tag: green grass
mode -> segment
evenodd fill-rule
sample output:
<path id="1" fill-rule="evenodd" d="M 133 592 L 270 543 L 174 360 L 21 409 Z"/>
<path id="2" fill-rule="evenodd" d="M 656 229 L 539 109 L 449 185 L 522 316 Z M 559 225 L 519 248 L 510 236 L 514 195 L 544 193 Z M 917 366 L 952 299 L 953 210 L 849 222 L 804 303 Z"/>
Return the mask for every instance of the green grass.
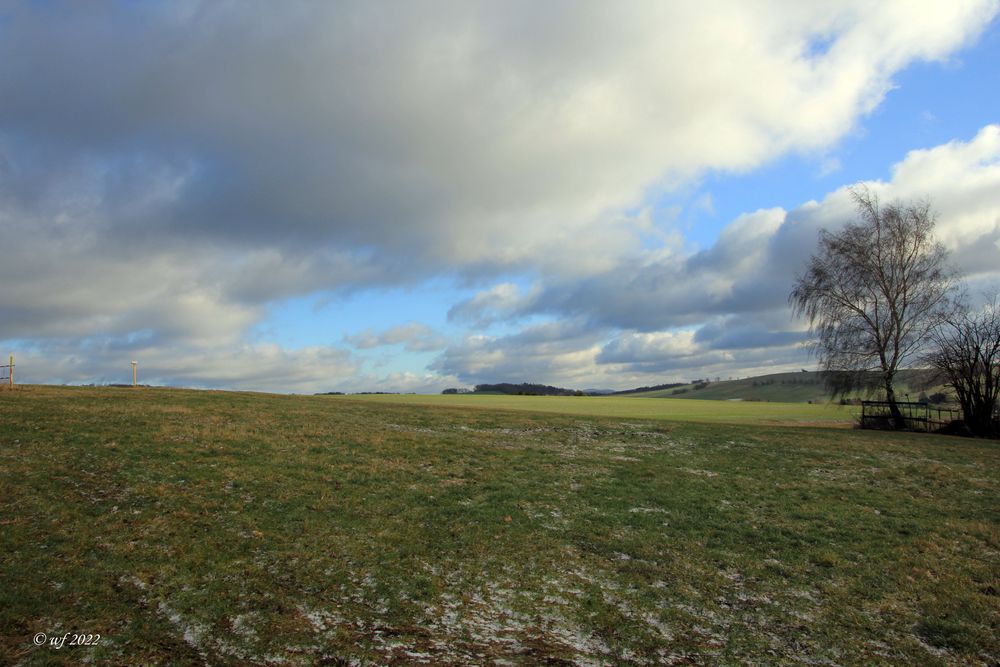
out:
<path id="1" fill-rule="evenodd" d="M 99 664 L 484 664 L 501 660 L 530 664 L 996 664 L 1000 658 L 1000 502 L 1000 453 L 996 442 L 796 426 L 691 422 L 426 405 L 370 400 L 192 391 L 29 387 L 0 396 L 0 664 Z M 96 647 L 35 648 L 32 635 L 71 632 L 101 633 Z"/>
<path id="2" fill-rule="evenodd" d="M 736 401 L 702 400 L 674 401 L 635 401 L 631 396 L 585 397 L 566 396 L 525 396 L 494 394 L 426 395 L 377 394 L 373 395 L 332 396 L 326 399 L 336 401 L 359 401 L 459 408 L 464 407 L 495 410 L 508 410 L 636 419 L 645 419 L 723 424 L 800 425 L 847 427 L 856 422 L 858 410 L 855 406 L 842 406 L 827 402 L 820 404 L 792 403 L 760 403 Z"/>
<path id="3" fill-rule="evenodd" d="M 626 395 L 638 398 L 673 398 L 703 400 L 733 400 L 802 403 L 810 402 L 822 404 L 831 401 L 820 373 L 798 371 L 731 380 L 713 381 L 701 389 L 696 389 L 694 384 L 659 390 Z M 895 386 L 899 400 L 906 400 L 907 394 L 915 402 L 922 391 L 931 394 L 938 391 L 951 392 L 947 388 L 940 386 L 925 387 L 924 371 L 904 369 L 897 374 Z M 877 398 L 858 391 L 857 398 Z"/>

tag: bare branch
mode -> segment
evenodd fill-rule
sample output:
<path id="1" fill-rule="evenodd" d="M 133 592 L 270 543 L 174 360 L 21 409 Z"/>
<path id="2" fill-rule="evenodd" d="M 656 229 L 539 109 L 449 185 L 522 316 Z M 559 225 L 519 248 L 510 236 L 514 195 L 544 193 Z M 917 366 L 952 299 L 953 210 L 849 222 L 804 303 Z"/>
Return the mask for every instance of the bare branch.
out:
<path id="1" fill-rule="evenodd" d="M 947 265 L 947 251 L 933 239 L 934 217 L 928 201 L 882 205 L 876 193 L 862 186 L 852 191 L 858 217 L 836 233 L 820 231 L 817 253 L 811 257 L 806 272 L 798 277 L 788 299 L 796 315 L 808 318 L 822 369 L 834 380 L 827 383 L 834 392 L 845 393 L 877 383 L 895 408 L 894 377 L 899 368 L 924 350 L 931 334 L 956 310 L 958 277 Z"/>
<path id="2" fill-rule="evenodd" d="M 1000 301 L 996 296 L 978 313 L 963 313 L 950 318 L 946 325 L 934 334 L 934 349 L 925 356 L 925 360 L 937 374 L 937 379 L 953 387 L 962 407 L 965 421 L 970 430 L 977 435 L 992 436 L 1000 435 L 997 417 L 998 398 L 1000 398 Z"/>

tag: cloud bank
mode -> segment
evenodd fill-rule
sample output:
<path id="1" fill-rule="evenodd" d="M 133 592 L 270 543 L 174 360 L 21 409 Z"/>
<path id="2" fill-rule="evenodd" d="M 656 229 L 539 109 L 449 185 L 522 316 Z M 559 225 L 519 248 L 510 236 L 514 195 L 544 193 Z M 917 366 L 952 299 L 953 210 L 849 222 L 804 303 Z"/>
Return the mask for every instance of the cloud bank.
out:
<path id="1" fill-rule="evenodd" d="M 284 350 L 248 343 L 247 334 L 273 304 L 296 296 L 415 284 L 444 274 L 488 289 L 452 309 L 451 318 L 474 330 L 443 352 L 432 371 L 468 381 L 503 369 L 501 358 L 535 345 L 531 377 L 611 380 L 610 372 L 668 372 L 669 362 L 645 364 L 642 349 L 666 359 L 678 327 L 716 326 L 735 318 L 767 348 L 795 336 L 759 323 L 756 313 L 780 311 L 789 277 L 819 225 L 840 219 L 843 193 L 799 209 L 747 212 L 706 252 L 687 256 L 659 223 L 634 212 L 659 193 L 689 184 L 707 172 L 746 171 L 790 152 L 824 151 L 852 130 L 892 87 L 892 75 L 914 61 L 941 59 L 973 40 L 998 10 L 994 0 L 914 4 L 909 2 L 747 3 L 429 3 L 266 3 L 35 3 L 0 9 L 0 228 L 9 251 L 0 266 L 0 338 L 37 352 L 49 379 L 102 378 L 106 362 L 93 348 L 142 341 L 144 358 L 161 359 L 164 382 L 290 390 L 328 387 L 328 378 L 350 380 L 360 372 L 350 349 Z M 995 255 L 978 240 L 996 233 L 995 222 L 980 214 L 996 204 L 994 127 L 975 140 L 912 154 L 898 167 L 891 188 L 931 194 L 942 214 L 942 232 L 970 266 L 987 272 Z M 474 329 L 533 314 L 553 321 L 501 339 Z M 405 343 L 400 332 L 361 332 L 348 346 L 404 344 L 441 349 L 441 340 Z M 256 355 L 301 369 L 279 383 L 254 369 Z M 720 337 L 702 333 L 689 344 L 721 349 Z M 512 275 L 532 276 L 534 289 L 506 287 Z M 559 343 L 536 340 L 557 331 L 566 337 Z M 954 175 L 963 186 L 937 188 Z M 958 171 L 971 165 L 979 183 Z"/>
<path id="2" fill-rule="evenodd" d="M 711 248 L 685 257 L 662 257 L 655 250 L 634 256 L 611 270 L 579 280 L 552 279 L 526 295 L 502 285 L 484 291 L 452 310 L 477 313 L 502 307 L 508 318 L 546 315 L 573 324 L 578 345 L 567 335 L 546 370 L 558 374 L 560 354 L 574 370 L 555 375 L 566 380 L 579 376 L 604 379 L 610 386 L 624 386 L 619 380 L 682 379 L 712 375 L 747 375 L 764 369 L 796 368 L 809 363 L 803 323 L 794 321 L 786 301 L 796 275 L 803 271 L 821 229 L 834 230 L 854 218 L 851 184 L 830 193 L 820 202 L 810 201 L 793 210 L 771 209 L 746 214 L 731 222 Z M 865 182 L 883 201 L 929 197 L 937 214 L 937 236 L 951 252 L 950 262 L 965 274 L 971 287 L 984 286 L 1000 290 L 1000 125 L 990 125 L 968 142 L 956 141 L 929 149 L 912 151 L 893 168 L 890 182 Z M 445 355 L 441 368 L 472 382 L 510 373 L 509 360 L 536 354 L 534 339 L 519 335 L 471 339 Z M 610 341 L 595 349 L 602 337 Z M 516 367 L 513 376 L 529 369 Z M 489 349 L 489 356 L 474 354 Z"/>

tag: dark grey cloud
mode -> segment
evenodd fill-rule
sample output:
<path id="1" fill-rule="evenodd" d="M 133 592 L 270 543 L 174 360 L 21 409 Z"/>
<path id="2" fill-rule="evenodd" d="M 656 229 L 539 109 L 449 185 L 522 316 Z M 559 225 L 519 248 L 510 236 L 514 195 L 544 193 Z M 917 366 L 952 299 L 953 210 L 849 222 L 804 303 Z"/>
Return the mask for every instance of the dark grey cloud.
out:
<path id="1" fill-rule="evenodd" d="M 431 364 L 431 369 L 439 373 L 456 377 L 466 384 L 497 382 L 559 382 L 576 387 L 593 375 L 593 360 L 599 345 L 606 333 L 582 321 L 562 320 L 529 326 L 517 333 L 501 336 L 470 335 L 460 343 L 450 346 Z"/>
<path id="2" fill-rule="evenodd" d="M 532 313 L 595 323 L 597 329 L 651 331 L 719 314 L 749 312 L 775 299 L 783 268 L 794 257 L 779 248 L 796 225 L 763 240 L 748 227 L 698 257 L 651 258 L 642 253 L 643 222 L 626 216 L 652 191 L 684 184 L 708 170 L 748 169 L 789 151 L 819 149 L 834 143 L 881 100 L 893 73 L 915 59 L 943 57 L 975 36 L 997 10 L 989 0 L 954 3 L 924 12 L 862 2 L 792 8 L 784 2 L 716 7 L 654 2 L 636 5 L 441 2 L 431 4 L 214 2 L 193 0 L 173 3 L 22 3 L 0 8 L 0 233 L 8 250 L 0 267 L 0 340 L 49 341 L 71 359 L 74 339 L 146 340 L 146 355 L 234 350 L 273 303 L 295 296 L 415 283 L 444 274 L 479 284 L 529 274 L 539 284 L 535 291 L 455 305 L 452 320 L 476 325 Z M 255 377 L 241 356 L 228 357 L 232 375 L 216 370 L 210 381 Z M 282 351 L 289 363 L 309 364 L 308 356 Z M 424 378 L 400 378 L 401 385 L 427 384 Z M 810 48 L 821 34 L 830 48 Z"/>
<path id="3" fill-rule="evenodd" d="M 712 322 L 702 335 L 704 340 L 722 335 L 713 330 L 721 318 L 738 316 L 745 341 L 764 335 L 753 321 L 780 310 L 787 319 L 787 298 L 795 277 L 804 270 L 821 229 L 835 230 L 856 217 L 850 193 L 846 187 L 830 193 L 822 202 L 810 202 L 792 210 L 772 209 L 746 214 L 733 221 L 710 248 L 687 256 L 673 253 L 661 257 L 649 252 L 626 258 L 612 269 L 570 281 L 554 276 L 529 294 L 492 288 L 455 307 L 473 313 L 502 309 L 508 317 L 538 314 L 587 318 L 607 328 L 651 332 Z M 968 277 L 1000 274 L 1000 126 L 989 126 L 968 142 L 954 142 L 926 151 L 914 151 L 894 168 L 894 181 L 867 183 L 886 200 L 928 198 L 937 212 L 937 236 L 951 249 L 951 263 Z M 788 327 L 769 323 L 778 344 Z M 737 335 L 731 333 L 729 347 L 735 347 Z M 788 332 L 785 343 L 797 334 Z"/>
<path id="4" fill-rule="evenodd" d="M 651 331 L 694 325 L 716 316 L 741 313 L 747 314 L 784 306 L 794 277 L 804 266 L 821 228 L 841 225 L 852 216 L 848 194 L 840 192 L 831 195 L 824 207 L 809 205 L 787 214 L 779 209 L 761 211 L 743 216 L 729 226 L 711 248 L 689 256 L 675 255 L 643 261 L 630 258 L 611 270 L 569 282 L 553 278 L 533 297 L 519 302 L 519 313 L 525 315 L 534 313 L 557 314 L 591 318 L 607 327 Z"/>
<path id="5" fill-rule="evenodd" d="M 644 186 L 666 173 L 689 174 L 705 168 L 742 167 L 793 147 L 824 145 L 849 129 L 857 114 L 878 100 L 888 72 L 910 58 L 946 53 L 981 26 L 984 2 L 941 13 L 934 25 L 909 15 L 906 32 L 882 34 L 865 54 L 870 66 L 855 70 L 849 43 L 867 40 L 876 13 L 897 10 L 844 5 L 839 10 L 791 13 L 781 4 L 730 8 L 732 25 L 718 20 L 718 10 L 650 3 L 639 11 L 588 3 L 542 8 L 535 3 L 477 4 L 284 3 L 280 11 L 265 3 L 186 2 L 159 5 L 51 3 L 19 6 L 6 12 L 0 44 L 0 123 L 19 164 L 34 164 L 38 178 L 81 180 L 82 193 L 98 199 L 114 236 L 188 236 L 237 245 L 375 247 L 388 258 L 507 266 L 543 260 L 550 243 L 565 240 L 553 226 L 588 227 L 602 210 L 633 204 Z M 710 39 L 735 26 L 785 38 L 781 51 L 726 53 L 726 41 Z M 744 69 L 768 67 L 773 75 L 746 88 Z M 804 117 L 818 96 L 829 98 L 824 117 Z M 808 48 L 818 33 L 832 44 L 822 54 Z M 691 60 L 727 64 L 691 73 Z M 784 108 L 772 108 L 775 94 L 784 99 Z"/>
<path id="6" fill-rule="evenodd" d="M 433 365 L 433 369 L 457 377 L 464 385 L 491 382 L 541 382 L 576 388 L 599 387 L 618 389 L 702 377 L 745 375 L 800 367 L 809 362 L 809 351 L 795 341 L 783 343 L 775 340 L 762 340 L 759 347 L 748 347 L 743 343 L 731 348 L 722 348 L 697 341 L 695 331 L 643 333 L 610 331 L 581 321 L 557 321 L 539 325 L 533 325 L 518 333 L 499 336 L 470 336 L 460 343 L 449 347 Z"/>
<path id="7" fill-rule="evenodd" d="M 789 212 L 778 209 L 758 211 L 735 219 L 710 249 L 686 256 L 675 253 L 637 255 L 610 270 L 570 281 L 554 276 L 526 291 L 503 283 L 457 305 L 452 311 L 471 322 L 488 324 L 500 312 L 507 321 L 541 315 L 575 324 L 576 330 L 589 332 L 585 342 L 549 350 L 558 360 L 572 359 L 595 378 L 607 378 L 606 386 L 623 386 L 617 382 L 630 377 L 642 385 L 693 376 L 744 374 L 755 369 L 793 367 L 810 364 L 804 323 L 795 321 L 786 303 L 790 288 L 815 248 L 819 229 L 835 230 L 855 216 L 849 190 L 843 188 L 829 194 L 822 202 L 810 202 Z M 914 151 L 895 167 L 893 182 L 867 184 L 885 200 L 927 197 L 933 202 L 938 217 L 937 234 L 952 251 L 950 261 L 978 288 L 996 285 L 1000 273 L 1000 126 L 989 126 L 968 142 L 955 142 L 924 151 Z M 442 367 L 460 378 L 477 378 L 501 371 L 509 380 L 533 368 L 548 368 L 554 376 L 570 379 L 576 376 L 538 361 L 530 338 L 513 335 L 475 338 L 447 352 Z M 559 332 L 558 323 L 548 329 Z"/>
<path id="8" fill-rule="evenodd" d="M 787 320 L 787 313 L 782 311 L 786 321 L 778 325 L 777 331 L 755 317 L 737 316 L 728 316 L 712 320 L 697 330 L 694 336 L 694 342 L 712 349 L 727 349 L 731 350 L 788 346 L 807 342 L 807 332 L 787 329 L 794 323 Z"/>

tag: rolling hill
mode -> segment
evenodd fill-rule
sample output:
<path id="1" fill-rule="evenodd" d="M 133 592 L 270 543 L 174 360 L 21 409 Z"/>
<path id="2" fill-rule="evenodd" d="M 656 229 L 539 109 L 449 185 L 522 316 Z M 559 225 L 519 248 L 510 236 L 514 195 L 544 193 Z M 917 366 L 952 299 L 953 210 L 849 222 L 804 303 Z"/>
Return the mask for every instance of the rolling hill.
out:
<path id="1" fill-rule="evenodd" d="M 622 394 L 630 397 L 645 398 L 671 398 L 713 400 L 730 400 L 784 402 L 826 402 L 831 400 L 825 389 L 821 373 L 813 371 L 779 373 L 740 379 L 703 383 L 692 383 L 674 387 L 645 392 Z M 928 394 L 940 391 L 940 387 L 924 388 L 921 380 L 922 370 L 902 370 L 897 377 L 897 395 L 900 400 L 907 400 L 907 393 L 911 400 L 916 400 L 922 391 Z"/>

